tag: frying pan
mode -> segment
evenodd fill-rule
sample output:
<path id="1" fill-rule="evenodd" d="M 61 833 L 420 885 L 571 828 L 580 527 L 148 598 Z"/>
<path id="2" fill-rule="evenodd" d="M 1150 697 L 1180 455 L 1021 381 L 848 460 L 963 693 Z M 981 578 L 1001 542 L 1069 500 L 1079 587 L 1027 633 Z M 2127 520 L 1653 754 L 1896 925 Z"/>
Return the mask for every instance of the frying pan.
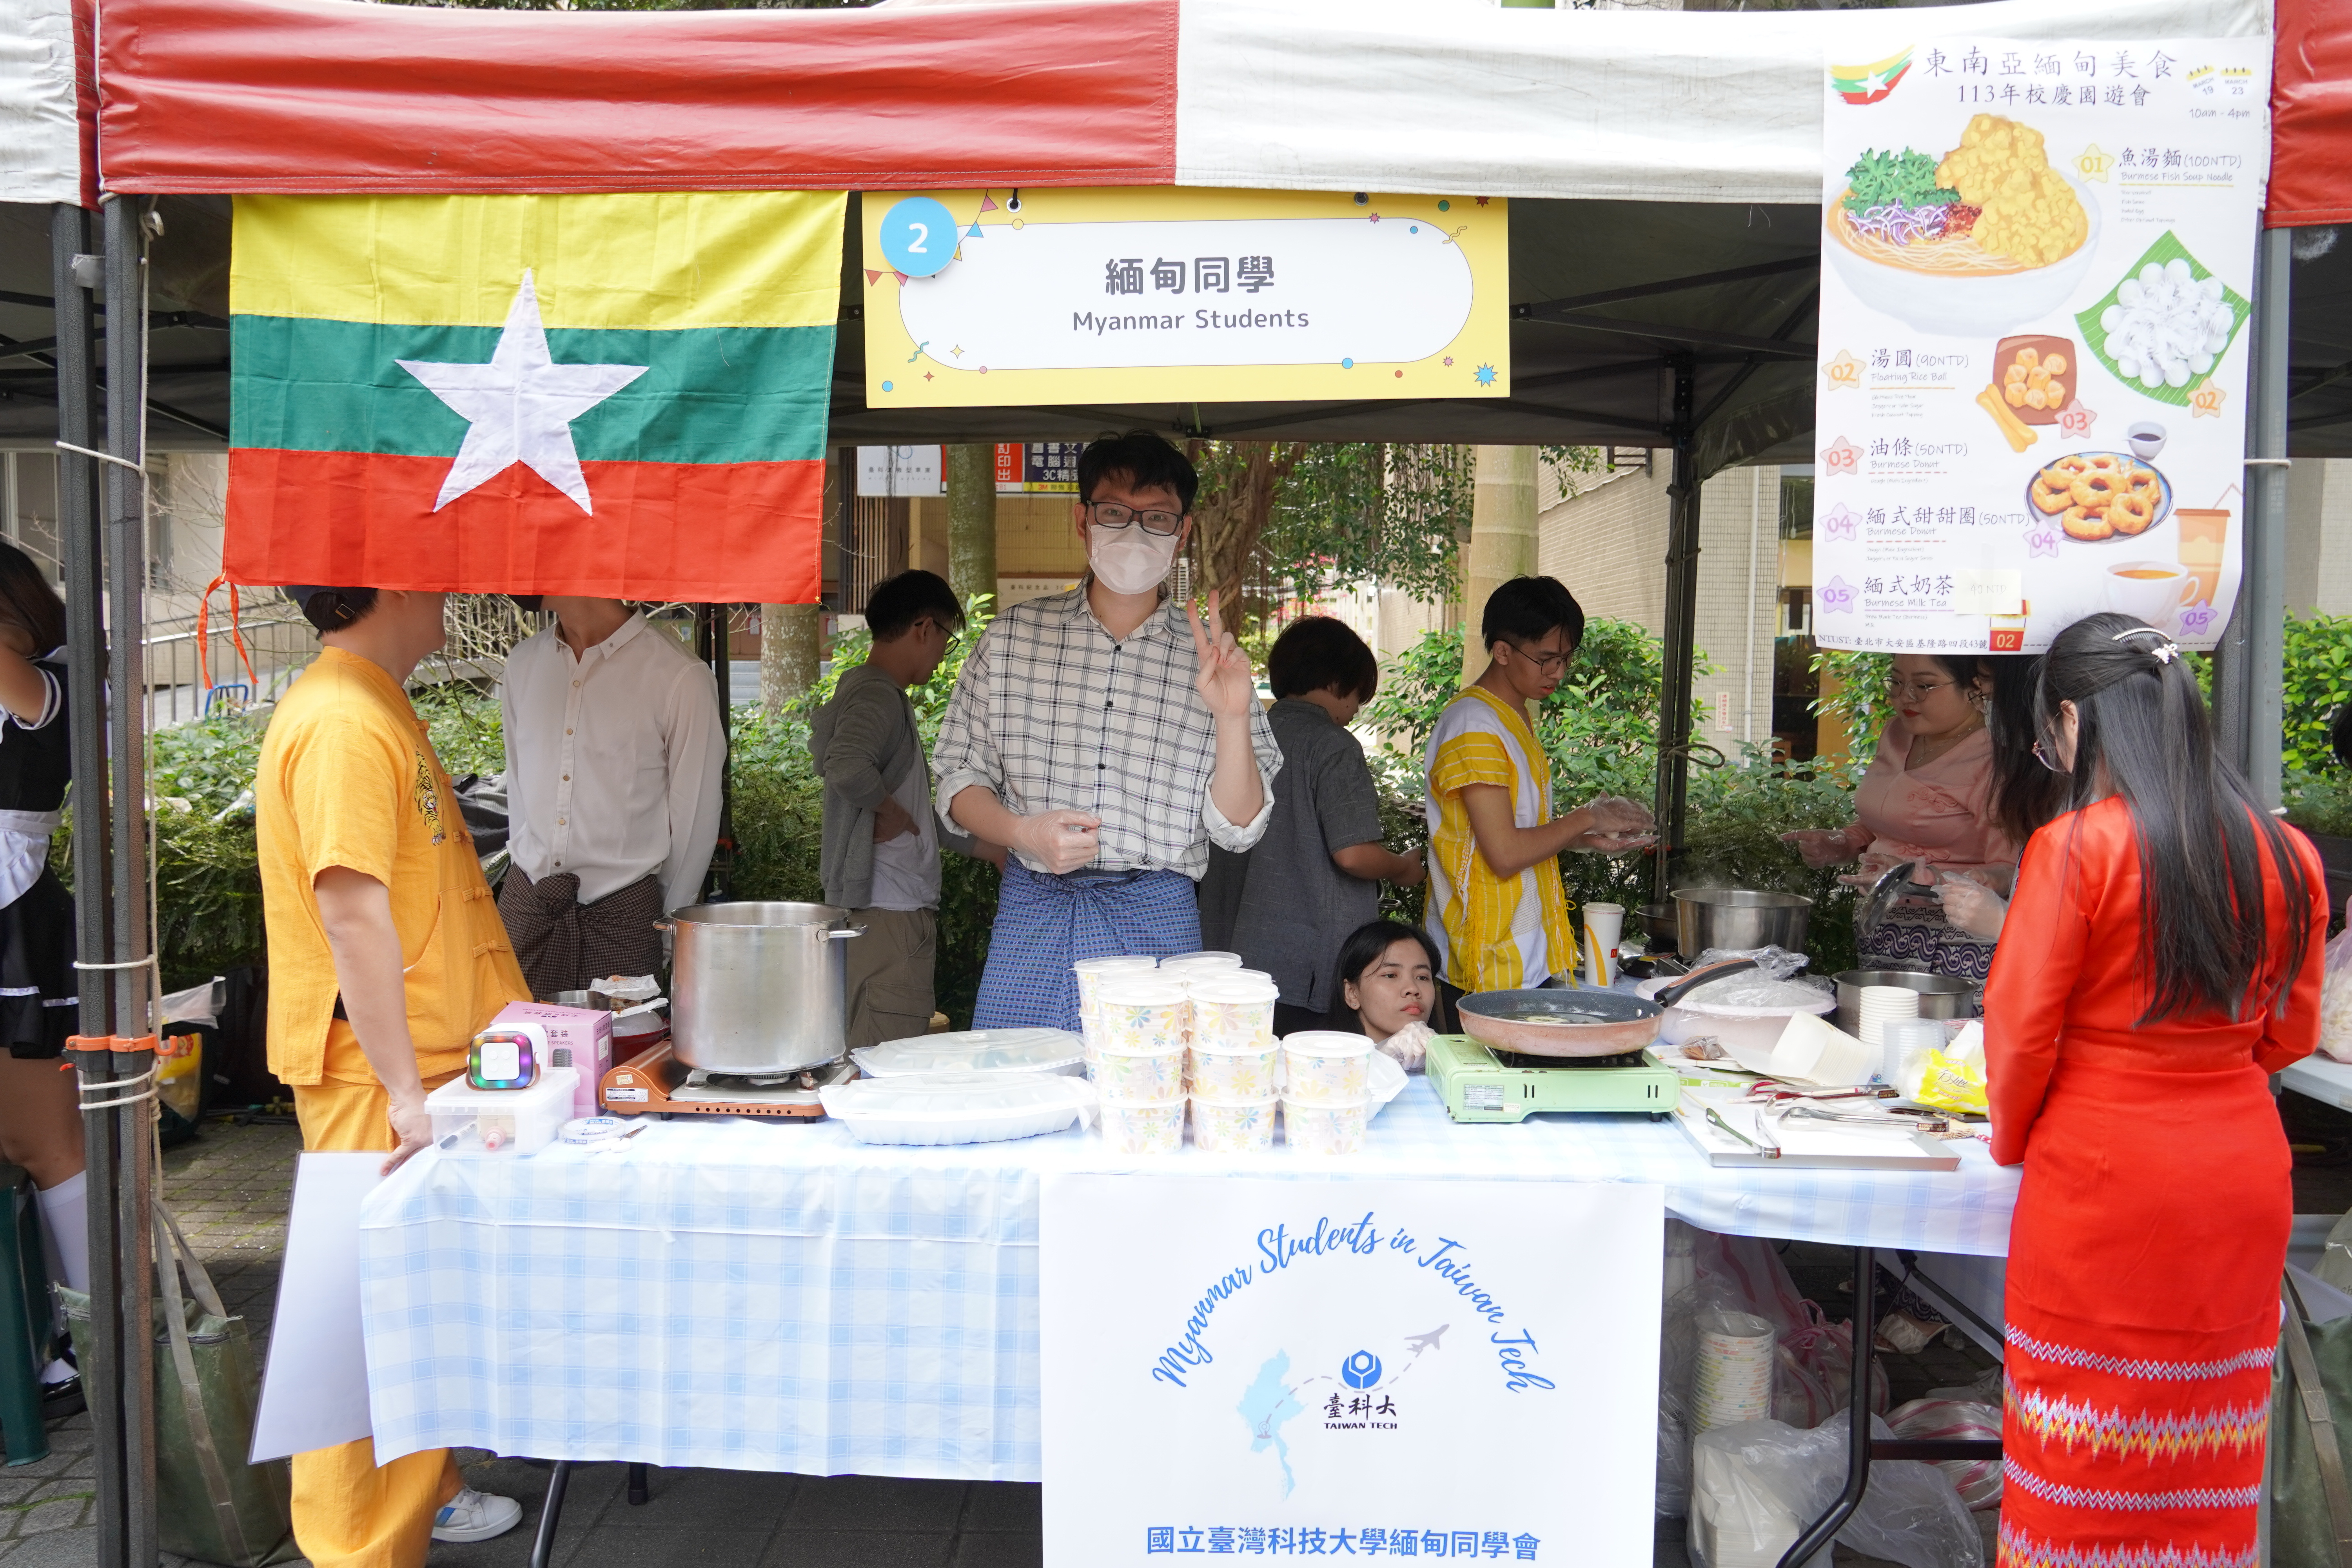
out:
<path id="1" fill-rule="evenodd" d="M 1708 967 L 1660 992 L 1655 1001 L 1610 990 L 1556 988 L 1507 990 L 1475 994 L 1463 998 L 1457 1005 L 1464 1032 L 1488 1047 L 1524 1055 L 1561 1058 L 1582 1058 L 1612 1056 L 1641 1049 L 1655 1041 L 1664 1011 L 1693 985 L 1754 965 L 1750 960 Z"/>

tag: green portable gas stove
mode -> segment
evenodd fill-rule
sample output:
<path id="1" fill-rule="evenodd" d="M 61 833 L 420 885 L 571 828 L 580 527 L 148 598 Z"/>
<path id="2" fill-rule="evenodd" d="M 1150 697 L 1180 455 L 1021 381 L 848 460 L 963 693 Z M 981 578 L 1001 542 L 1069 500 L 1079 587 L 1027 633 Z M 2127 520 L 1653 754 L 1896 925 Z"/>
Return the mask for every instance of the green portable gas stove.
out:
<path id="1" fill-rule="evenodd" d="M 1517 1122 L 1532 1112 L 1641 1112 L 1661 1119 L 1678 1104 L 1679 1076 L 1646 1049 L 1605 1058 L 1569 1058 L 1528 1056 L 1503 1051 L 1461 1034 L 1433 1037 L 1427 1046 L 1425 1072 L 1453 1120 L 1461 1122 Z"/>

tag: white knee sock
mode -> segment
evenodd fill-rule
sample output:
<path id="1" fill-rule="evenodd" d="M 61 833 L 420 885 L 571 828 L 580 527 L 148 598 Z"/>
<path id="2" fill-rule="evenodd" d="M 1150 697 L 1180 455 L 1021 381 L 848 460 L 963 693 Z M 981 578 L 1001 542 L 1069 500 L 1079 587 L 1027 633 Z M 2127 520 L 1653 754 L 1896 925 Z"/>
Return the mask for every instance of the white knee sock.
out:
<path id="1" fill-rule="evenodd" d="M 43 1219 L 48 1266 L 52 1279 L 76 1290 L 86 1292 L 89 1289 L 89 1247 L 87 1226 L 87 1173 L 85 1170 L 37 1194 Z"/>

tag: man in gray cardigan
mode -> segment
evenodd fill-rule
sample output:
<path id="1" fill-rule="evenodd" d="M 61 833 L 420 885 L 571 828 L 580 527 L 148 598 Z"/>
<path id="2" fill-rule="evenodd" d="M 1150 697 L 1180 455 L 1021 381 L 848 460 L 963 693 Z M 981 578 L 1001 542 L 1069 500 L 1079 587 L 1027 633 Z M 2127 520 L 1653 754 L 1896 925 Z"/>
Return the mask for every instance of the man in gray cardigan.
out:
<path id="1" fill-rule="evenodd" d="M 927 1033 L 932 1014 L 937 908 L 940 899 L 941 825 L 930 804 L 931 776 L 907 689 L 931 678 L 964 614 L 949 584 L 932 573 L 911 569 L 877 585 L 865 610 L 873 647 L 866 662 L 840 676 L 834 697 L 815 712 L 811 731 L 811 756 L 824 784 L 821 874 L 826 901 L 851 910 L 866 932 L 846 945 L 847 1043 L 851 1047 Z M 947 847 L 1002 862 L 1002 853 L 960 834 L 950 834 Z"/>

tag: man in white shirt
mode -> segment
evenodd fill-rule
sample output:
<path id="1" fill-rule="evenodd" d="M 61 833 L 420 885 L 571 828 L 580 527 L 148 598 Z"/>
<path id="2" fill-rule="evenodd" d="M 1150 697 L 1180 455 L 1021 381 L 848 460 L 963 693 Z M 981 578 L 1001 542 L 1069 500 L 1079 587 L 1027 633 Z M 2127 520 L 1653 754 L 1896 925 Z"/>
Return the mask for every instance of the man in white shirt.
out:
<path id="1" fill-rule="evenodd" d="M 717 840 L 726 743 L 714 675 L 674 640 L 617 599 L 548 595 L 541 603 L 558 621 L 519 645 L 509 657 L 501 694 L 512 866 L 499 892 L 499 910 L 527 981 L 539 997 L 584 988 L 593 978 L 654 973 L 662 956 L 655 921 L 667 910 L 698 902 Z"/>

